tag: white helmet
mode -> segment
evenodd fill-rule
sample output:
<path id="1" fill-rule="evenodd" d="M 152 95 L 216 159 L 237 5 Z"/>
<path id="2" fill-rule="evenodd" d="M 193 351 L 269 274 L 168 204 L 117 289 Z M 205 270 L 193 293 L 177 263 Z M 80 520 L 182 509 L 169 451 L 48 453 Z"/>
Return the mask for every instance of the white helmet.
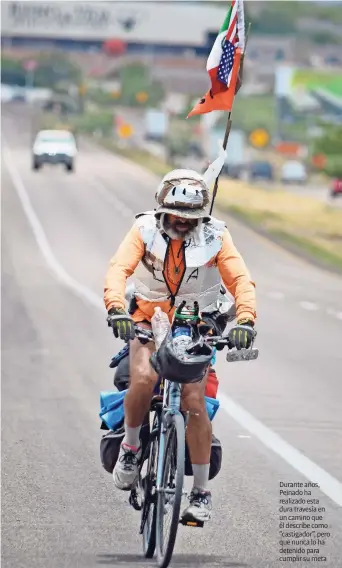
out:
<path id="1" fill-rule="evenodd" d="M 207 185 L 203 176 L 195 171 L 188 169 L 176 169 L 165 175 L 159 186 L 155 197 L 158 205 L 155 215 L 158 220 L 163 213 L 178 215 L 184 218 L 200 219 L 204 222 L 210 221 L 210 216 L 206 213 L 205 208 L 209 202 L 209 193 Z"/>

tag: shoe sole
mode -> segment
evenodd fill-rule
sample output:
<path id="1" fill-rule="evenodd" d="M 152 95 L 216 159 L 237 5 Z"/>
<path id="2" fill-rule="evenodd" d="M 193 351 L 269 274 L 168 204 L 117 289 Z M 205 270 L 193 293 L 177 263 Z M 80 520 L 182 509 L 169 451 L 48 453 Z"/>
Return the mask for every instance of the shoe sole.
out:
<path id="1" fill-rule="evenodd" d="M 123 485 L 120 481 L 116 476 L 114 472 L 113 478 L 114 484 L 117 489 L 124 491 L 129 491 L 133 488 L 137 481 L 138 477 L 138 474 L 135 478 L 129 485 Z"/>

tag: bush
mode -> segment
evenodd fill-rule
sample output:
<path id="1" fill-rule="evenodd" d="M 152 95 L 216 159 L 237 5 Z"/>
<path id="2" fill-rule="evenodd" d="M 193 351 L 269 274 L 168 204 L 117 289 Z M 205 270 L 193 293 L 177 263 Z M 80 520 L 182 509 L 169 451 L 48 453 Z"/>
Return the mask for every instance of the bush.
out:
<path id="1" fill-rule="evenodd" d="M 157 107 L 164 98 L 164 91 L 161 85 L 158 81 L 151 79 L 150 75 L 150 71 L 148 67 L 142 64 L 135 63 L 122 68 L 119 72 L 119 77 L 121 84 L 121 94 L 118 102 L 127 106 L 152 107 Z M 140 92 L 144 92 L 148 94 L 146 102 L 141 103 L 137 101 L 136 96 Z"/>
<path id="2" fill-rule="evenodd" d="M 323 135 L 315 141 L 314 148 L 315 153 L 325 155 L 327 158 L 327 164 L 324 171 L 329 175 L 333 177 L 342 177 L 342 162 L 341 158 L 342 154 L 342 125 L 323 125 L 324 131 Z"/>

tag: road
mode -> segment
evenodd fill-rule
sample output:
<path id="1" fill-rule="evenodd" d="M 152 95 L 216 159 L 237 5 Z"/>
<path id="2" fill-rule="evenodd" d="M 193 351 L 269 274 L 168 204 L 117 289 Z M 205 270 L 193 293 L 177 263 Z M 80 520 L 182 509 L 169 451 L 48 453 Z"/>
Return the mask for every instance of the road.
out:
<path id="1" fill-rule="evenodd" d="M 151 567 L 156 564 L 142 560 L 137 515 L 128 505 L 126 495 L 114 490 L 111 478 L 100 466 L 98 409 L 99 391 L 111 388 L 112 375 L 107 365 L 113 353 L 121 347 L 107 329 L 101 299 L 104 276 L 110 258 L 130 225 L 135 212 L 152 208 L 157 181 L 152 174 L 95 146 L 82 144 L 75 175 L 47 167 L 38 173 L 30 170 L 29 122 L 25 106 L 3 107 L 2 128 L 4 136 L 2 171 L 2 373 L 2 459 L 3 568 L 95 568 L 99 566 Z M 229 367 L 221 353 L 216 367 L 221 380 L 220 395 L 222 405 L 213 426 L 224 447 L 223 468 L 212 486 L 215 510 L 212 522 L 203 529 L 180 529 L 172 566 L 184 568 L 205 567 L 283 568 L 293 563 L 280 561 L 279 508 L 280 482 L 319 482 L 320 488 L 312 488 L 312 497 L 318 499 L 330 535 L 319 549 L 325 568 L 341 567 L 342 539 L 342 430 L 341 397 L 342 280 L 303 262 L 227 217 L 226 222 L 257 283 L 259 360 Z M 298 561 L 293 566 L 308 566 L 309 562 Z"/>

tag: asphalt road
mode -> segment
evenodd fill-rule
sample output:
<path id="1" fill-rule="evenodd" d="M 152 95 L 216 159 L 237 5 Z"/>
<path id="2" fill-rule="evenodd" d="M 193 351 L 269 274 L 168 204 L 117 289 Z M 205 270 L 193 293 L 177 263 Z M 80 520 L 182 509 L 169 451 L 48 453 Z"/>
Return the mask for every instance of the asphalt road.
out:
<path id="1" fill-rule="evenodd" d="M 122 345 L 110 336 L 101 302 L 103 281 L 108 262 L 132 221 L 135 212 L 152 208 L 157 179 L 142 169 L 89 144 L 81 145 L 75 175 L 46 167 L 40 172 L 31 171 L 29 122 L 26 107 L 3 107 L 2 216 L 2 556 L 3 568 L 95 568 L 99 566 L 151 567 L 155 564 L 141 559 L 141 544 L 137 533 L 139 518 L 126 502 L 126 495 L 114 490 L 110 475 L 100 468 L 98 401 L 100 390 L 110 389 L 112 377 L 108 365 L 109 359 Z M 228 218 L 226 222 L 256 281 L 258 297 L 258 346 L 261 354 L 257 361 L 229 367 L 221 354 L 216 368 L 221 380 L 221 408 L 213 426 L 224 447 L 223 468 L 212 486 L 215 510 L 212 521 L 203 530 L 180 528 L 172 567 L 217 567 L 270 568 L 317 565 L 308 561 L 284 562 L 279 558 L 292 555 L 280 553 L 279 514 L 280 487 L 280 482 L 317 482 L 321 488 L 311 488 L 312 495 L 303 499 L 317 498 L 328 536 L 320 538 L 319 553 L 303 555 L 328 558 L 318 563 L 328 568 L 340 568 L 342 552 L 342 429 L 341 398 L 342 280 L 301 261 Z"/>

